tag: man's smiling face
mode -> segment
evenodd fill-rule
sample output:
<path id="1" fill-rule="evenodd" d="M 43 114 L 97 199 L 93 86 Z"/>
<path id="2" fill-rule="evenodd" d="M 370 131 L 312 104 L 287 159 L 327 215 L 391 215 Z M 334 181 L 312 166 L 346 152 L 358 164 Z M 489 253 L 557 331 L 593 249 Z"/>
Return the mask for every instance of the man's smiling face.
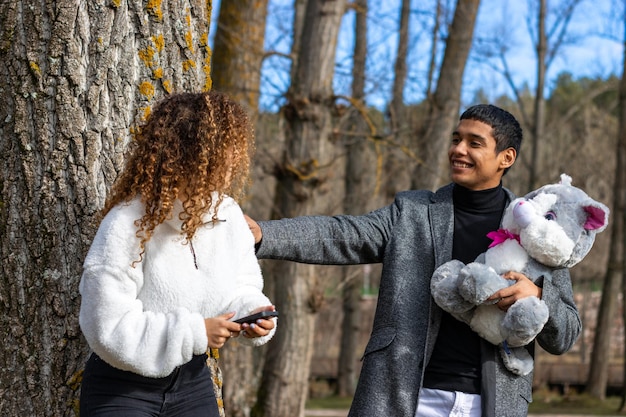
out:
<path id="1" fill-rule="evenodd" d="M 496 141 L 492 134 L 492 127 L 485 123 L 470 119 L 462 119 L 453 133 L 448 153 L 451 176 L 453 182 L 466 188 L 477 191 L 497 187 L 500 182 L 505 169 L 511 166 L 515 160 L 516 152 L 512 147 L 496 153 Z"/>

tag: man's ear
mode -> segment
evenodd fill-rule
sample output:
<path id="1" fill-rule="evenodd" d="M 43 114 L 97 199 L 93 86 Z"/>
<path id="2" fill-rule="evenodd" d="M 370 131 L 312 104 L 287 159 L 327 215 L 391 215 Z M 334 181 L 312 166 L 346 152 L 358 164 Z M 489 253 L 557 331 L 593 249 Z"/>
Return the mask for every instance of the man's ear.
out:
<path id="1" fill-rule="evenodd" d="M 504 150 L 500 152 L 500 157 L 501 163 L 500 161 L 501 168 L 505 169 L 511 167 L 515 161 L 516 160 L 516 156 L 517 154 L 515 149 L 511 147 Z"/>

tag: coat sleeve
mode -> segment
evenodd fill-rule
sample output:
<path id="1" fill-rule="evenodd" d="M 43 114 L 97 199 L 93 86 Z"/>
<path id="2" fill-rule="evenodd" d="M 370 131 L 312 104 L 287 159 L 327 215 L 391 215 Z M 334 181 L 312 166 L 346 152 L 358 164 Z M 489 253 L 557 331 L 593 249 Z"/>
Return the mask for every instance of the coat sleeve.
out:
<path id="1" fill-rule="evenodd" d="M 235 287 L 228 302 L 228 311 L 233 311 L 237 313 L 233 319 L 237 319 L 249 315 L 258 308 L 272 305 L 271 301 L 263 292 L 264 284 L 261 269 L 254 251 L 254 239 L 238 205 L 234 204 L 229 211 L 228 221 L 233 224 L 233 234 L 240 238 L 235 239 L 237 255 L 238 271 L 235 280 Z M 255 346 L 259 346 L 268 342 L 275 334 L 277 327 L 277 319 L 273 318 L 275 326 L 268 335 L 256 338 L 240 338 L 242 343 Z"/>
<path id="2" fill-rule="evenodd" d="M 394 220 L 398 214 L 398 207 L 396 203 L 361 216 L 340 215 L 336 216 L 306 216 L 288 219 L 259 222 L 263 235 L 262 239 L 257 248 L 257 256 L 262 259 L 280 259 L 312 264 L 343 265 L 373 263 L 382 262 L 386 246 L 390 238 Z"/>
<path id="3" fill-rule="evenodd" d="M 155 378 L 167 376 L 177 367 L 191 360 L 194 354 L 201 354 L 206 351 L 208 343 L 203 317 L 184 308 L 165 313 L 143 311 L 143 302 L 137 298 L 144 282 L 141 263 L 132 264 L 139 259 L 138 241 L 135 236 L 132 215 L 126 217 L 124 213 L 115 209 L 102 222 L 85 260 L 84 269 L 79 288 L 82 299 L 79 318 L 80 327 L 90 347 L 105 361 L 116 368 Z"/>
<path id="4" fill-rule="evenodd" d="M 568 351 L 574 344 L 578 338 L 582 330 L 582 324 L 579 313 L 574 301 L 573 292 L 570 274 L 568 269 L 554 270 L 550 277 L 544 277 L 542 293 L 542 298 L 547 304 L 549 311 L 549 319 L 541 332 L 537 338 L 539 345 L 548 352 L 552 354 L 562 354 Z"/>

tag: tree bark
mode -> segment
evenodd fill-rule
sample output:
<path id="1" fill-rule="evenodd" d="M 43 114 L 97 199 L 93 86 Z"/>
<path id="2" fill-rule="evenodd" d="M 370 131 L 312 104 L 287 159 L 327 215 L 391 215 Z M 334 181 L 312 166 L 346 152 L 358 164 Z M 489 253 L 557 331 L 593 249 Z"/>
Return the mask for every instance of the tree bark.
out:
<path id="1" fill-rule="evenodd" d="M 146 114 L 155 98 L 173 90 L 196 90 L 210 84 L 207 71 L 210 55 L 207 44 L 211 2 L 183 1 L 163 1 L 155 5 L 138 1 L 95 1 L 60 0 L 51 2 L 3 1 L 0 8 L 0 164 L 0 302 L 3 308 L 0 324 L 6 340 L 0 349 L 0 400 L 3 415 L 48 416 L 77 416 L 79 386 L 88 349 L 78 327 L 79 296 L 78 288 L 83 260 L 97 226 L 95 214 L 102 207 L 107 190 L 123 165 L 123 153 L 134 117 Z"/>
<path id="2" fill-rule="evenodd" d="M 618 136 L 616 152 L 616 165 L 615 180 L 613 188 L 613 198 L 611 234 L 611 240 L 609 252 L 609 258 L 602 292 L 602 296 L 597 319 L 596 330 L 591 357 L 588 378 L 586 385 L 586 392 L 596 398 L 605 399 L 609 371 L 611 332 L 611 324 L 617 310 L 618 301 L 617 297 L 621 285 L 622 294 L 626 296 L 626 277 L 624 273 L 626 269 L 626 246 L 624 229 L 626 222 L 626 167 L 626 73 L 623 72 L 619 87 L 619 119 Z M 623 62 L 623 70 L 626 70 L 626 33 L 623 40 L 624 49 Z M 622 409 L 626 398 L 626 391 L 622 395 Z M 626 319 L 626 313 L 622 307 L 622 314 Z M 623 355 L 626 357 L 626 347 Z M 622 297 L 622 303 L 626 300 Z"/>
<path id="3" fill-rule="evenodd" d="M 276 217 L 290 217 L 312 214 L 327 214 L 337 208 L 332 205 L 342 196 L 334 186 L 337 182 L 336 173 L 344 171 L 339 164 L 338 147 L 334 142 L 332 134 L 331 115 L 333 100 L 332 80 L 334 72 L 336 43 L 341 21 L 345 8 L 346 0 L 308 0 L 297 63 L 287 96 L 288 102 L 283 110 L 286 121 L 286 148 L 282 162 L 277 169 L 279 177 L 276 198 Z M 275 265 L 272 279 L 275 292 L 275 301 L 281 312 L 281 331 L 277 332 L 268 349 L 259 398 L 252 415 L 259 416 L 286 417 L 302 416 L 308 389 L 308 377 L 313 348 L 313 338 L 315 314 L 324 293 L 317 284 L 320 267 L 293 263 L 280 262 Z"/>
<path id="4" fill-rule="evenodd" d="M 348 121 L 349 125 L 348 131 L 350 135 L 346 137 L 346 166 L 345 181 L 346 197 L 344 201 L 344 211 L 348 214 L 362 214 L 371 203 L 375 187 L 375 172 L 371 168 L 375 163 L 375 154 L 370 150 L 367 128 L 362 112 L 365 107 L 364 98 L 367 45 L 367 22 L 368 0 L 357 0 L 354 5 L 356 13 L 355 20 L 355 39 L 352 75 L 352 98 L 355 105 L 349 109 Z M 342 314 L 340 349 L 337 365 L 337 395 L 344 397 L 353 396 L 356 388 L 359 332 L 362 326 L 360 303 L 363 285 L 362 274 L 362 267 L 353 266 L 342 269 Z"/>
<path id="5" fill-rule="evenodd" d="M 261 73 L 261 67 L 264 55 L 264 42 L 268 0 L 246 0 L 235 2 L 221 1 L 215 37 L 212 70 L 213 88 L 228 94 L 247 108 L 253 120 L 257 120 Z M 224 409 L 229 417 L 248 417 L 255 401 L 262 370 L 264 350 L 241 344 L 237 339 L 233 339 L 221 349 L 219 363 L 223 376 Z M 256 196 L 252 195 L 243 205 L 244 211 L 253 210 Z M 255 179 L 261 175 L 258 171 L 260 167 L 254 164 Z M 261 138 L 257 135 L 257 148 L 264 148 L 264 144 L 258 143 Z"/>
<path id="6" fill-rule="evenodd" d="M 246 105 L 252 114 L 257 114 L 260 90 L 261 66 L 264 55 L 265 26 L 266 22 L 268 0 L 245 0 L 234 2 L 224 1 L 220 3 L 220 12 L 217 24 L 214 46 L 212 69 L 213 88 L 227 93 L 239 102 Z"/>
<path id="7" fill-rule="evenodd" d="M 407 162 L 414 163 L 409 154 L 411 133 L 408 112 L 404 99 L 404 91 L 407 74 L 407 59 L 409 40 L 410 12 L 410 0 L 402 0 L 399 18 L 399 27 L 398 44 L 394 69 L 394 79 L 392 87 L 392 97 L 389 105 L 390 123 L 394 145 L 388 149 L 385 164 L 386 179 L 385 184 L 385 191 L 387 199 L 392 199 L 397 192 L 409 189 L 411 182 L 411 171 L 406 169 Z"/>
<path id="8" fill-rule="evenodd" d="M 532 141 L 529 184 L 531 189 L 536 189 L 538 185 L 537 173 L 539 164 L 538 159 L 540 138 L 543 138 L 545 115 L 545 100 L 544 93 L 546 68 L 547 38 L 545 29 L 546 9 L 546 0 L 539 0 L 538 15 L 538 33 L 536 46 L 537 62 L 537 84 L 534 105 L 534 114 L 532 128 Z"/>
<path id="9" fill-rule="evenodd" d="M 442 169 L 445 165 L 447 155 L 445 151 L 459 115 L 460 100 L 463 75 L 472 42 L 475 22 L 480 0 L 457 0 L 453 21 L 450 28 L 436 90 L 433 96 L 432 108 L 429 117 L 425 136 L 428 140 L 428 145 L 419 156 L 420 161 L 415 170 L 412 183 L 412 188 L 434 189 L 447 180 L 448 176 L 442 174 Z"/>

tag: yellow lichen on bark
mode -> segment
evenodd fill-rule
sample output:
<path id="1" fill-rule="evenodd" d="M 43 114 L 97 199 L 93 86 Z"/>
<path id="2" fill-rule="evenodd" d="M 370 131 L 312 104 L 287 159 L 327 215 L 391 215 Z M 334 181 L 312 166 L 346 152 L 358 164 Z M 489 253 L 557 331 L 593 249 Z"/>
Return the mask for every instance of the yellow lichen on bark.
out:
<path id="1" fill-rule="evenodd" d="M 151 108 L 152 107 L 148 106 L 140 110 L 142 113 L 143 111 L 142 120 L 147 120 L 151 113 Z"/>
<path id="2" fill-rule="evenodd" d="M 206 57 L 202 69 L 205 75 L 205 80 L 204 91 L 209 91 L 212 89 L 211 66 L 212 55 L 212 51 L 208 43 L 205 48 Z"/>
<path id="3" fill-rule="evenodd" d="M 148 0 L 148 2 L 146 6 L 146 8 L 149 14 L 153 16 L 158 20 L 162 20 L 163 15 L 161 5 L 162 7 L 162 0 Z"/>
<path id="4" fill-rule="evenodd" d="M 154 97 L 155 91 L 154 85 L 150 82 L 149 81 L 145 81 L 140 84 L 139 89 L 140 93 L 147 97 L 148 99 L 152 99 Z"/>
<path id="5" fill-rule="evenodd" d="M 182 62 L 183 71 L 186 72 L 190 70 L 191 69 L 196 67 L 196 63 L 192 60 L 189 60 L 189 59 Z"/>
<path id="6" fill-rule="evenodd" d="M 30 61 L 29 64 L 30 68 L 35 74 L 39 75 L 41 74 L 41 70 L 39 66 L 36 62 L 32 61 Z"/>
<path id="7" fill-rule="evenodd" d="M 154 60 L 155 50 L 150 46 L 147 47 L 147 48 L 139 50 L 138 53 L 140 60 L 149 68 L 151 68 L 154 64 Z"/>
<path id="8" fill-rule="evenodd" d="M 112 0 L 112 4 L 114 8 L 119 8 L 121 4 L 121 0 Z"/>
<path id="9" fill-rule="evenodd" d="M 162 85 L 164 89 L 167 93 L 171 93 L 172 91 L 171 82 L 168 80 L 164 80 L 162 83 Z"/>
<path id="10" fill-rule="evenodd" d="M 154 79 L 161 79 L 163 76 L 163 69 L 160 67 L 154 70 L 152 74 Z"/>
<path id="11" fill-rule="evenodd" d="M 194 53 L 193 39 L 192 25 L 192 21 L 191 17 L 190 10 L 191 9 L 187 8 L 185 18 L 188 29 L 185 34 L 185 40 L 187 48 L 193 53 Z"/>
<path id="12" fill-rule="evenodd" d="M 164 39 L 162 34 L 157 34 L 159 35 L 152 36 L 152 40 L 155 46 L 158 53 L 160 53 L 163 51 L 164 45 Z"/>
<path id="13" fill-rule="evenodd" d="M 187 48 L 193 53 L 194 53 L 193 39 L 193 35 L 191 30 L 188 30 L 185 34 L 185 39 Z"/>

